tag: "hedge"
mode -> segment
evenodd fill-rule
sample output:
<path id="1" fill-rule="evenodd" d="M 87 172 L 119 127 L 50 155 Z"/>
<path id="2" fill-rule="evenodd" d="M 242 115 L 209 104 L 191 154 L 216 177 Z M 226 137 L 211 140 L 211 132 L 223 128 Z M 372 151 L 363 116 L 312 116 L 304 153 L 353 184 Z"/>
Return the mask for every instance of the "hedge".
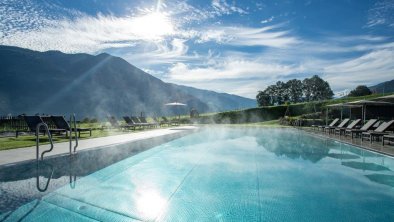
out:
<path id="1" fill-rule="evenodd" d="M 237 123 L 246 123 L 259 122 L 273 120 L 278 119 L 285 116 L 298 116 L 309 113 L 314 113 L 321 110 L 323 103 L 321 102 L 317 103 L 303 103 L 291 105 L 285 105 L 253 108 L 242 110 L 222 112 L 209 116 L 205 116 L 199 117 L 199 123 L 228 123 L 232 124 Z"/>

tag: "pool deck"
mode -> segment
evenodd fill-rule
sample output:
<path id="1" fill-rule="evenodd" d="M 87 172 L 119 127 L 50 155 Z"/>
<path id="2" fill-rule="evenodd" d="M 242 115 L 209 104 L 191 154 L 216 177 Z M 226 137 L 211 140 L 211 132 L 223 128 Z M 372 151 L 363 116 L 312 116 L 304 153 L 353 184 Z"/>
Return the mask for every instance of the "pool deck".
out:
<path id="1" fill-rule="evenodd" d="M 157 129 L 146 131 L 137 132 L 119 135 L 95 138 L 89 139 L 80 140 L 77 152 L 79 151 L 97 148 L 98 147 L 110 146 L 120 144 L 152 139 L 153 138 L 169 135 L 175 135 L 179 134 L 179 137 L 186 132 L 193 130 L 197 130 L 199 127 L 191 126 L 177 126 L 179 127 L 174 127 L 162 129 Z M 30 146 L 32 147 L 27 147 L 8 150 L 0 151 L 0 168 L 3 167 L 16 164 L 23 162 L 35 160 L 36 158 L 36 146 Z M 46 157 L 52 156 L 65 155 L 69 155 L 69 142 L 64 142 L 60 143 L 54 143 L 54 149 L 50 152 L 45 154 Z M 40 145 L 40 151 L 41 152 L 50 148 L 50 144 L 46 145 Z M 73 141 L 73 145 L 75 144 Z"/>
<path id="2" fill-rule="evenodd" d="M 359 138 L 353 138 L 353 139 L 349 136 L 345 137 L 344 135 L 340 136 L 341 135 L 331 133 L 331 134 L 320 131 L 314 130 L 310 128 L 299 128 L 305 131 L 314 135 L 326 138 L 328 138 L 345 143 L 369 150 L 379 153 L 394 157 L 394 144 L 392 141 L 389 145 L 386 140 L 384 147 L 383 145 L 382 147 L 382 141 L 373 141 L 372 143 L 368 140 L 363 141 Z"/>

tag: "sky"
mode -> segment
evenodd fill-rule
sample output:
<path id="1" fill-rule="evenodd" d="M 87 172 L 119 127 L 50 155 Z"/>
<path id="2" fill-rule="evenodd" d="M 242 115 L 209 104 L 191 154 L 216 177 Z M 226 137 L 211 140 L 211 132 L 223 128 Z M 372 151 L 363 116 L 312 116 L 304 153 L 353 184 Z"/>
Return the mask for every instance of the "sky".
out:
<path id="1" fill-rule="evenodd" d="M 225 0 L 85 0 L 0 0 L 0 44 L 21 47 L 39 51 L 57 50 L 67 53 L 88 53 L 94 55 L 105 52 L 122 58 L 152 75 L 168 82 L 239 95 L 250 98 L 255 98 L 257 92 L 278 81 L 286 81 L 290 79 L 304 79 L 316 74 L 328 81 L 335 94 L 340 95 L 360 85 L 370 85 L 394 79 L 394 0 L 285 0 L 281 1 Z"/>

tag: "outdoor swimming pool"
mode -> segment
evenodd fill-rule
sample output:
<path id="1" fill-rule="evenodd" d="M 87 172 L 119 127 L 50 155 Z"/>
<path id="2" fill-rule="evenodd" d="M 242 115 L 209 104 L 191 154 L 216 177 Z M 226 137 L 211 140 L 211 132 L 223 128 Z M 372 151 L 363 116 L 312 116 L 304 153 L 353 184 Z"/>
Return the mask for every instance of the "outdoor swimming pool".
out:
<path id="1" fill-rule="evenodd" d="M 213 221 L 394 221 L 394 158 L 367 151 L 345 144 L 317 137 L 296 129 L 264 128 L 236 128 L 214 127 L 152 148 L 117 162 L 53 191 L 14 210 L 0 215 L 0 220 L 11 221 L 52 221 L 55 217 L 57 221 Z M 41 177 L 40 185 L 44 188 L 46 177 Z"/>

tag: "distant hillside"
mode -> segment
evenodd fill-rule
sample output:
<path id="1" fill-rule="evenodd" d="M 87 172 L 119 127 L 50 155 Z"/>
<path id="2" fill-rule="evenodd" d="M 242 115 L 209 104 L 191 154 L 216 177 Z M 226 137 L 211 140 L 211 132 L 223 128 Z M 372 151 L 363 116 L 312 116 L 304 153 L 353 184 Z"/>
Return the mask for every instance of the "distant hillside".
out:
<path id="1" fill-rule="evenodd" d="M 190 107 L 195 107 L 201 112 L 209 112 L 236 109 L 240 107 L 255 107 L 255 100 L 245 98 L 233 95 L 219 93 L 166 83 L 150 75 L 121 59 L 104 53 L 96 56 L 85 54 L 66 54 L 56 51 L 40 52 L 14 47 L 0 46 L 0 114 L 18 114 L 25 113 L 30 114 L 41 113 L 60 114 L 77 113 L 79 117 L 90 116 L 104 116 L 108 114 L 120 116 L 125 114 L 134 115 L 144 112 L 150 115 L 159 115 L 168 113 L 172 109 L 163 105 L 166 103 L 176 101 L 185 103 L 189 106 L 182 111 L 186 112 Z"/>
<path id="2" fill-rule="evenodd" d="M 225 111 L 237 109 L 248 108 L 252 108 L 257 106 L 256 100 L 248 99 L 235 95 L 224 93 L 219 93 L 212 91 L 207 90 L 203 90 L 191 87 L 172 84 L 181 90 L 186 93 L 194 96 L 202 101 L 207 104 L 210 109 L 216 111 Z"/>
<path id="3" fill-rule="evenodd" d="M 389 93 L 394 92 L 394 80 L 390 80 L 392 81 L 388 81 L 380 83 L 374 86 L 369 87 L 370 90 L 374 93 Z"/>

